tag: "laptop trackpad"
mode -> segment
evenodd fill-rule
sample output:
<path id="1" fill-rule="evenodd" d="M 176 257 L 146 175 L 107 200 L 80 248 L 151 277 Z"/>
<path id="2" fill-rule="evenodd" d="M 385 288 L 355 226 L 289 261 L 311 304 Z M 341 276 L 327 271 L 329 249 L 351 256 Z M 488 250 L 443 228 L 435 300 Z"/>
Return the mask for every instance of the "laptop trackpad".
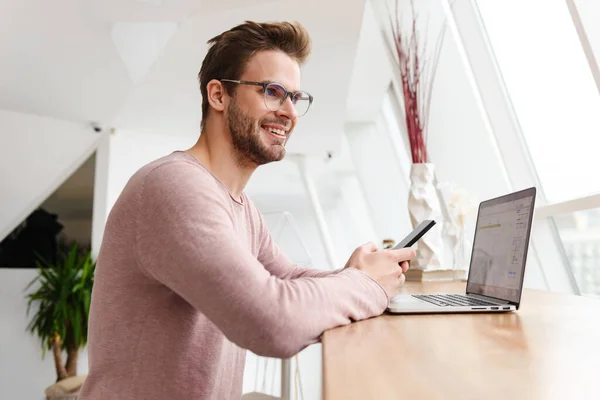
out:
<path id="1" fill-rule="evenodd" d="M 418 299 L 410 295 L 398 295 L 390 300 L 390 304 L 388 308 L 389 311 L 409 311 L 414 312 L 432 310 L 438 310 L 441 308 L 435 305 Z"/>

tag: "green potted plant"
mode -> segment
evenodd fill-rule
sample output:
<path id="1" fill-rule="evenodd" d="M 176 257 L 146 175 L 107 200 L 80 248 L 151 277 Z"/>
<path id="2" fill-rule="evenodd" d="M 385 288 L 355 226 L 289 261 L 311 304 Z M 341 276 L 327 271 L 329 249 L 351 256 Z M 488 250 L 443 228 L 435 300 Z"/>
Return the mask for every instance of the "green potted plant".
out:
<path id="1" fill-rule="evenodd" d="M 40 259 L 36 262 L 38 269 L 38 275 L 25 287 L 26 291 L 35 283 L 39 284 L 37 290 L 26 295 L 28 301 L 27 314 L 29 315 L 32 305 L 37 305 L 36 311 L 28 326 L 27 330 L 40 339 L 42 347 L 42 359 L 47 350 L 51 350 L 54 358 L 57 377 L 55 388 L 49 387 L 46 391 L 47 398 L 76 398 L 76 393 L 83 382 L 84 377 L 77 377 L 77 363 L 79 350 L 87 344 L 87 331 L 92 289 L 96 262 L 92 259 L 90 250 L 79 249 L 77 243 L 73 243 L 69 249 L 61 251 L 55 263 Z M 63 351 L 67 356 L 66 363 L 63 363 Z"/>

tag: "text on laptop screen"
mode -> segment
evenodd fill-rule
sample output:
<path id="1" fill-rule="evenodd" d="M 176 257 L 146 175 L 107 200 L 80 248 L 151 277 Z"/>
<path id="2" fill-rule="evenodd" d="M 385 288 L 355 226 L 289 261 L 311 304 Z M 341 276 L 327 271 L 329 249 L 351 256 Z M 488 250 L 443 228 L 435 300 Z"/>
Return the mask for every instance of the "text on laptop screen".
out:
<path id="1" fill-rule="evenodd" d="M 526 261 L 526 249 L 528 244 L 531 216 L 534 198 L 531 193 L 523 192 L 493 201 L 481 203 L 476 228 L 467 292 L 478 294 L 515 302 L 519 302 L 524 269 Z"/>

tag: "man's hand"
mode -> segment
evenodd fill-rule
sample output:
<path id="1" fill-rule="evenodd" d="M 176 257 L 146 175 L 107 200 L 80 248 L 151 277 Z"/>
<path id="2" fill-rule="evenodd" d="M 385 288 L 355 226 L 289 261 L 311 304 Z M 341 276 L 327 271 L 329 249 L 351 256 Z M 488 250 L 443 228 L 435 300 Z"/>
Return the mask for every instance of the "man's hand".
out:
<path id="1" fill-rule="evenodd" d="M 390 298 L 396 295 L 400 286 L 405 282 L 404 272 L 408 271 L 409 265 L 409 260 L 415 257 L 416 253 L 412 248 L 405 248 L 396 250 L 388 249 L 379 251 L 376 245 L 371 242 L 357 248 L 352 254 L 344 268 L 355 268 L 364 272 L 379 283 L 384 289 Z"/>

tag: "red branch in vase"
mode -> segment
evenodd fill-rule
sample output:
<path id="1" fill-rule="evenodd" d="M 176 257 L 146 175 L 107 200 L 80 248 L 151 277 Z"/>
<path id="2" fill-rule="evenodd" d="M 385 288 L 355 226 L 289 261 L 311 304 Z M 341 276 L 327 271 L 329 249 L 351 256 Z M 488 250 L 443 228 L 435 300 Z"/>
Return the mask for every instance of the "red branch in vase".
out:
<path id="1" fill-rule="evenodd" d="M 432 89 L 445 31 L 445 22 L 440 33 L 433 56 L 432 63 L 427 58 L 427 37 L 421 47 L 419 33 L 417 29 L 417 19 L 415 15 L 413 1 L 411 0 L 412 22 L 409 34 L 402 32 L 400 26 L 400 19 L 398 15 L 398 0 L 395 1 L 395 20 L 390 20 L 399 66 L 400 76 L 402 84 L 406 124 L 412 160 L 413 163 L 428 163 L 428 155 L 426 147 L 426 138 Z"/>

